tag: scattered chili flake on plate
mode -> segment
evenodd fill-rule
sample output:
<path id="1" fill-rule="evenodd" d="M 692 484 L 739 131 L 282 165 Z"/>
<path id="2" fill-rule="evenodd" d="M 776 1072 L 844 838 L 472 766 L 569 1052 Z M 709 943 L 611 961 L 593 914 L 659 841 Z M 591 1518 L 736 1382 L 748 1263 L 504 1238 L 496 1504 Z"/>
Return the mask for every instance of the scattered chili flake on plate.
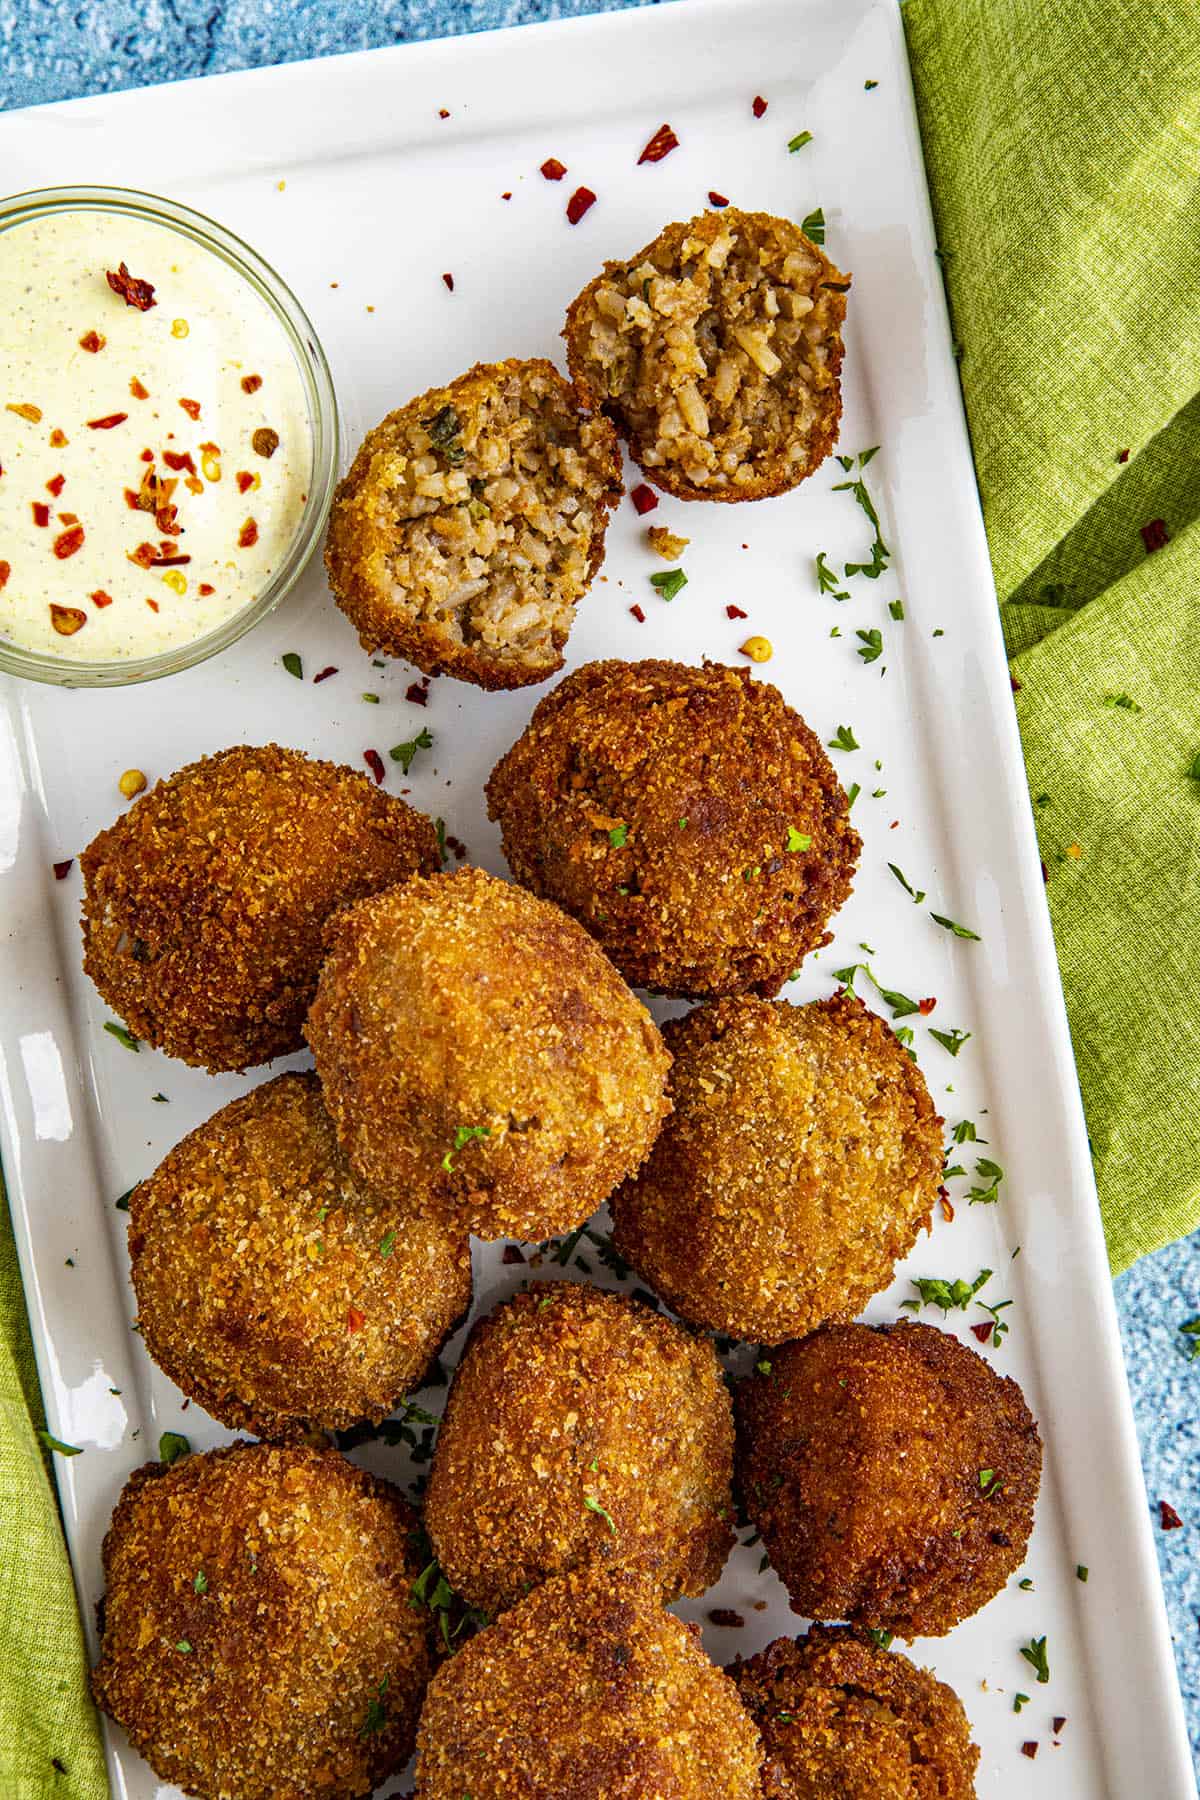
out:
<path id="1" fill-rule="evenodd" d="M 240 385 L 247 395 L 251 395 L 259 390 L 263 384 L 263 378 L 259 375 L 254 373 L 242 377 Z"/>
<path id="2" fill-rule="evenodd" d="M 84 543 L 85 533 L 82 525 L 75 523 L 70 525 L 56 536 L 52 546 L 55 557 L 60 560 L 64 560 L 77 553 Z"/>
<path id="3" fill-rule="evenodd" d="M 126 420 L 129 415 L 125 412 L 118 412 L 95 419 L 87 421 L 88 428 L 94 430 L 110 430 Z"/>
<path id="4" fill-rule="evenodd" d="M 728 198 L 714 190 L 709 190 L 708 195 L 708 201 L 712 207 L 720 209 L 728 206 L 729 202 Z"/>
<path id="5" fill-rule="evenodd" d="M 982 1322 L 971 1324 L 969 1328 L 981 1343 L 987 1343 L 993 1331 L 994 1321 L 989 1320 Z"/>
<path id="6" fill-rule="evenodd" d="M 0 560 L 0 591 L 4 588 L 11 574 L 11 566 L 6 560 Z"/>
<path id="7" fill-rule="evenodd" d="M 93 329 L 85 333 L 78 341 L 81 348 L 90 353 L 97 354 L 104 346 L 107 338 Z"/>
<path id="8" fill-rule="evenodd" d="M 1166 1531 L 1182 1528 L 1183 1520 L 1171 1504 L 1165 1500 L 1159 1500 L 1161 1530 Z"/>
<path id="9" fill-rule="evenodd" d="M 636 620 L 640 623 L 645 623 L 645 615 L 641 606 L 635 603 L 629 607 L 629 611 Z"/>
<path id="10" fill-rule="evenodd" d="M 1159 550 L 1169 542 L 1169 534 L 1164 520 L 1157 518 L 1138 528 L 1148 555 Z"/>
<path id="11" fill-rule="evenodd" d="M 729 602 L 726 607 L 726 615 L 730 620 L 745 619 L 749 616 L 747 612 L 734 604 Z"/>
<path id="12" fill-rule="evenodd" d="M 377 784 L 382 784 L 385 773 L 383 761 L 378 751 L 373 749 L 366 749 L 363 754 L 364 760 L 374 777 Z"/>
<path id="13" fill-rule="evenodd" d="M 654 133 L 643 149 L 638 159 L 638 167 L 644 163 L 656 163 L 662 160 L 672 151 L 679 146 L 679 140 L 672 127 L 667 123 L 663 123 Z"/>
<path id="14" fill-rule="evenodd" d="M 441 278 L 449 292 L 453 292 L 455 284 L 453 274 L 448 272 L 443 272 Z"/>
<path id="15" fill-rule="evenodd" d="M 931 1014 L 936 1007 L 937 1001 L 935 997 L 928 997 L 921 999 L 918 1003 L 918 1012 L 925 1017 Z"/>
<path id="16" fill-rule="evenodd" d="M 198 401 L 188 398 L 180 398 L 178 402 L 180 406 L 194 422 L 200 421 L 201 407 Z"/>
<path id="17" fill-rule="evenodd" d="M 448 119 L 451 115 L 449 110 L 444 108 L 439 108 L 438 113 L 439 118 L 443 120 Z"/>
<path id="18" fill-rule="evenodd" d="M 423 682 L 413 682 L 406 691 L 405 697 L 407 701 L 425 706 L 428 700 L 429 678 L 425 678 Z"/>
<path id="19" fill-rule="evenodd" d="M 250 516 L 245 521 L 239 531 L 238 538 L 238 544 L 240 548 L 248 548 L 257 543 L 259 536 L 257 522 Z"/>
<path id="20" fill-rule="evenodd" d="M 44 484 L 47 490 L 56 498 L 60 495 L 65 484 L 65 478 L 60 472 Z"/>
<path id="21" fill-rule="evenodd" d="M 645 483 L 640 483 L 631 490 L 630 499 L 637 513 L 641 516 L 657 508 L 659 501 L 657 493 Z"/>
<path id="22" fill-rule="evenodd" d="M 54 603 L 50 603 L 49 610 L 53 628 L 59 635 L 72 636 L 87 623 L 87 614 L 80 609 L 67 607 Z"/>
<path id="23" fill-rule="evenodd" d="M 1119 451 L 1116 458 L 1117 464 L 1124 464 L 1128 462 L 1131 451 L 1127 448 Z"/>
<path id="24" fill-rule="evenodd" d="M 94 590 L 89 597 L 97 608 L 102 609 L 112 604 L 112 596 L 108 594 L 103 590 Z"/>
<path id="25" fill-rule="evenodd" d="M 253 487 L 255 482 L 255 476 L 248 471 L 236 471 L 235 478 L 239 493 L 243 494 Z"/>
<path id="26" fill-rule="evenodd" d="M 49 440 L 50 446 L 56 448 L 68 447 L 69 441 L 60 428 L 54 428 L 51 432 Z"/>
<path id="27" fill-rule="evenodd" d="M 339 672 L 337 666 L 330 665 L 324 668 L 314 675 L 313 680 L 313 684 L 319 684 Z"/>
<path id="28" fill-rule="evenodd" d="M 752 108 L 753 116 L 757 119 L 761 119 L 767 111 L 768 105 L 768 101 L 760 95 L 756 95 L 752 102 Z"/>
<path id="29" fill-rule="evenodd" d="M 572 225 L 577 224 L 591 208 L 597 197 L 591 189 L 581 185 L 572 195 L 567 203 L 566 216 Z"/>
<path id="30" fill-rule="evenodd" d="M 41 409 L 32 403 L 6 403 L 6 410 L 31 422 L 36 423 L 41 421 L 43 415 Z"/>
<path id="31" fill-rule="evenodd" d="M 555 157 L 549 157 L 540 166 L 540 171 L 546 180 L 556 182 L 562 180 L 568 168 Z"/>
<path id="32" fill-rule="evenodd" d="M 66 878 L 73 865 L 74 859 L 70 858 L 54 863 L 52 866 L 55 879 L 60 881 Z"/>
<path id="33" fill-rule="evenodd" d="M 33 519 L 35 525 L 43 528 L 48 526 L 50 514 L 49 506 L 42 502 L 32 502 L 31 506 Z"/>
<path id="34" fill-rule="evenodd" d="M 347 1329 L 349 1334 L 354 1334 L 362 1328 L 366 1321 L 366 1316 L 360 1309 L 354 1306 L 349 1306 L 347 1313 Z"/>
<path id="35" fill-rule="evenodd" d="M 111 290 L 125 301 L 126 305 L 143 312 L 147 311 L 156 304 L 154 297 L 155 287 L 149 282 L 131 275 L 126 264 L 122 261 L 115 272 L 110 270 L 106 271 L 106 281 Z"/>
<path id="36" fill-rule="evenodd" d="M 1031 1760 L 1035 1759 L 1038 1751 L 1038 1742 L 1030 1740 L 1022 1743 L 1021 1750 L 1022 1754 Z"/>

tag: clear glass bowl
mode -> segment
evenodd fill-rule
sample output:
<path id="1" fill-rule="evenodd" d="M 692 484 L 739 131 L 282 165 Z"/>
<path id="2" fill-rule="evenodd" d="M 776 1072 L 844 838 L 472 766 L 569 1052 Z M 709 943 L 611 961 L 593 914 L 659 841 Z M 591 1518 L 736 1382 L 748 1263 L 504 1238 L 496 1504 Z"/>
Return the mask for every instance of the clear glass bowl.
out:
<path id="1" fill-rule="evenodd" d="M 0 201 L 0 233 L 46 214 L 75 210 L 129 215 L 168 228 L 192 240 L 231 266 L 268 305 L 290 343 L 304 389 L 311 435 L 311 473 L 305 505 L 293 539 L 261 592 L 222 624 L 201 637 L 147 657 L 85 662 L 25 650 L 0 636 L 0 672 L 70 687 L 120 686 L 159 678 L 195 665 L 232 645 L 279 604 L 305 567 L 324 530 L 338 474 L 339 430 L 335 391 L 327 361 L 311 321 L 281 277 L 248 245 L 208 217 L 170 200 L 129 189 L 75 186 L 29 191 Z"/>

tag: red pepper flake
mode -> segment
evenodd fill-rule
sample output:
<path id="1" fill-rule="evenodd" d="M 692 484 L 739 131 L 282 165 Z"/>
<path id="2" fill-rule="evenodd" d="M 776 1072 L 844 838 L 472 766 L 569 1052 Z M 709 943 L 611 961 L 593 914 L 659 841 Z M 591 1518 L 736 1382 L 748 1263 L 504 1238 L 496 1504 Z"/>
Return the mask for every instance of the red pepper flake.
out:
<path id="1" fill-rule="evenodd" d="M 1022 689 L 1022 685 L 1019 680 L 1010 674 L 1010 685 L 1011 689 L 1014 694 L 1019 693 Z"/>
<path id="2" fill-rule="evenodd" d="M 647 143 L 638 159 L 638 166 L 644 163 L 656 163 L 661 161 L 672 151 L 679 146 L 679 139 L 669 124 L 664 123 L 655 132 Z"/>
<path id="3" fill-rule="evenodd" d="M 251 472 L 242 470 L 237 472 L 235 478 L 239 493 L 243 494 L 254 486 L 255 477 Z"/>
<path id="4" fill-rule="evenodd" d="M 137 376 L 131 378 L 129 386 L 131 395 L 138 400 L 147 400 L 150 396 L 149 391 Z"/>
<path id="5" fill-rule="evenodd" d="M 192 559 L 190 554 L 159 554 L 150 566 L 157 567 L 181 566 L 190 564 Z"/>
<path id="6" fill-rule="evenodd" d="M 145 448 L 140 454 L 140 460 L 149 463 L 153 462 L 154 458 L 154 452 L 149 448 Z"/>
<path id="7" fill-rule="evenodd" d="M 506 1243 L 502 1252 L 502 1264 L 506 1266 L 522 1265 L 526 1263 L 526 1256 L 516 1244 Z"/>
<path id="8" fill-rule="evenodd" d="M 567 167 L 555 157 L 549 157 L 540 166 L 540 171 L 546 180 L 556 182 L 561 181 L 567 172 Z"/>
<path id="9" fill-rule="evenodd" d="M 1061 1715 L 1053 1717 L 1052 1726 L 1053 1731 L 1056 1736 L 1060 1734 L 1068 1721 L 1066 1716 Z"/>
<path id="10" fill-rule="evenodd" d="M 597 197 L 594 192 L 585 186 L 579 186 L 568 201 L 566 213 L 569 223 L 575 225 L 581 220 L 595 202 Z"/>
<path id="11" fill-rule="evenodd" d="M 743 1615 L 732 1609 L 724 1608 L 713 1608 L 708 1611 L 708 1618 L 713 1624 L 727 1628 L 744 1628 L 745 1622 Z"/>
<path id="12" fill-rule="evenodd" d="M 511 201 L 512 197 L 512 191 L 506 191 L 501 194 L 502 201 Z"/>
<path id="13" fill-rule="evenodd" d="M 35 525 L 43 528 L 49 526 L 50 510 L 47 504 L 40 502 L 31 502 L 33 520 Z"/>
<path id="14" fill-rule="evenodd" d="M 438 112 L 439 118 L 443 120 L 448 119 L 451 115 L 449 110 L 441 107 Z"/>
<path id="15" fill-rule="evenodd" d="M 407 701 L 425 706 L 428 700 L 428 678 L 422 683 L 415 682 L 408 687 L 405 696 Z"/>
<path id="16" fill-rule="evenodd" d="M 1118 453 L 1116 458 L 1117 464 L 1124 464 L 1128 462 L 1130 454 L 1129 448 L 1125 448 Z"/>
<path id="17" fill-rule="evenodd" d="M 714 190 L 709 190 L 708 195 L 708 199 L 711 206 L 720 209 L 728 206 L 729 202 L 728 198 Z"/>
<path id="18" fill-rule="evenodd" d="M 0 560 L 0 590 L 3 590 L 11 574 L 11 566 L 6 560 Z"/>
<path id="19" fill-rule="evenodd" d="M 363 759 L 374 776 L 377 785 L 383 783 L 385 772 L 383 761 L 378 751 L 374 749 L 368 749 L 363 752 Z"/>
<path id="20" fill-rule="evenodd" d="M 185 470 L 194 475 L 196 471 L 192 457 L 187 453 L 180 453 L 167 450 L 163 452 L 163 459 L 169 468 L 178 473 Z"/>
<path id="21" fill-rule="evenodd" d="M 106 271 L 106 280 L 111 290 L 125 301 L 127 305 L 144 312 L 155 305 L 153 284 L 131 275 L 123 260 L 116 271 Z"/>
<path id="22" fill-rule="evenodd" d="M 1030 1740 L 1022 1743 L 1021 1748 L 1022 1754 L 1031 1760 L 1035 1759 L 1038 1751 L 1038 1742 Z"/>
<path id="23" fill-rule="evenodd" d="M 194 399 L 180 398 L 178 403 L 194 422 L 199 422 L 201 411 L 200 403 Z"/>
<path id="24" fill-rule="evenodd" d="M 259 390 L 263 384 L 263 378 L 257 374 L 251 374 L 243 377 L 240 384 L 243 390 L 247 395 L 251 395 Z"/>
<path id="25" fill-rule="evenodd" d="M 453 274 L 448 272 L 443 272 L 441 278 L 449 292 L 453 292 L 455 284 Z"/>
<path id="26" fill-rule="evenodd" d="M 103 590 L 94 590 L 89 597 L 98 609 L 102 609 L 112 604 L 112 596 Z"/>
<path id="27" fill-rule="evenodd" d="M 935 1009 L 937 1002 L 935 997 L 928 997 L 919 1001 L 918 1006 L 919 1013 L 924 1016 L 928 1016 Z"/>
<path id="28" fill-rule="evenodd" d="M 66 512 L 61 512 L 57 514 L 58 521 L 64 525 L 74 525 L 78 523 L 78 517 L 74 513 Z"/>
<path id="29" fill-rule="evenodd" d="M 149 608 L 157 614 L 159 611 L 159 605 L 157 601 L 151 598 L 147 597 L 145 602 Z"/>
<path id="30" fill-rule="evenodd" d="M 943 1186 L 939 1190 L 939 1200 L 944 1222 L 948 1224 L 953 1224 L 956 1214 L 956 1210 L 947 1189 Z"/>
<path id="31" fill-rule="evenodd" d="M 72 636 L 87 623 L 87 614 L 80 609 L 65 607 L 52 603 L 49 607 L 52 626 L 57 633 L 64 636 Z"/>
<path id="32" fill-rule="evenodd" d="M 629 611 L 634 618 L 640 623 L 645 623 L 645 615 L 641 605 L 635 603 L 629 607 Z"/>
<path id="33" fill-rule="evenodd" d="M 65 560 L 78 552 L 84 543 L 85 533 L 82 525 L 74 523 L 60 533 L 55 539 L 53 545 L 53 553 L 58 560 Z"/>
<path id="34" fill-rule="evenodd" d="M 51 432 L 49 440 L 50 446 L 56 448 L 67 447 L 69 441 L 66 436 L 60 428 L 54 428 Z"/>
<path id="35" fill-rule="evenodd" d="M 125 412 L 118 412 L 95 419 L 87 421 L 88 428 L 95 430 L 110 430 L 126 420 L 129 415 Z"/>
<path id="36" fill-rule="evenodd" d="M 106 342 L 105 337 L 92 329 L 85 333 L 78 341 L 81 348 L 92 354 L 98 353 L 104 346 Z"/>
<path id="37" fill-rule="evenodd" d="M 59 473 L 45 484 L 47 490 L 52 496 L 56 498 L 60 495 L 65 484 L 65 476 Z"/>
<path id="38" fill-rule="evenodd" d="M 43 416 L 41 408 L 31 403 L 7 403 L 5 410 L 23 418 L 29 422 L 36 423 L 40 422 Z"/>
<path id="39" fill-rule="evenodd" d="M 1164 520 L 1159 517 L 1140 527 L 1140 532 L 1147 554 L 1152 553 L 1159 550 L 1169 542 L 1169 534 Z"/>
<path id="40" fill-rule="evenodd" d="M 60 881 L 66 878 L 73 865 L 74 859 L 70 858 L 65 860 L 53 863 L 52 868 L 56 880 Z"/>
<path id="41" fill-rule="evenodd" d="M 754 97 L 752 104 L 752 111 L 755 119 L 761 119 L 767 110 L 768 106 L 767 100 L 760 95 Z"/>
<path id="42" fill-rule="evenodd" d="M 314 675 L 313 680 L 314 685 L 322 682 L 339 672 L 337 666 L 330 665 L 324 668 Z"/>
<path id="43" fill-rule="evenodd" d="M 1167 1531 L 1182 1528 L 1183 1520 L 1171 1504 L 1165 1500 L 1159 1500 L 1161 1529 Z"/>
<path id="44" fill-rule="evenodd" d="M 240 548 L 250 548 L 258 541 L 258 529 L 256 521 L 250 516 L 243 524 L 238 535 L 238 544 Z"/>
<path id="45" fill-rule="evenodd" d="M 148 542 L 143 542 L 132 552 L 127 553 L 127 559 L 136 565 L 146 569 L 152 566 L 157 559 L 159 553 L 154 545 Z"/>
<path id="46" fill-rule="evenodd" d="M 731 603 L 726 605 L 726 612 L 727 616 L 730 620 L 745 619 L 749 617 L 748 612 Z"/>
<path id="47" fill-rule="evenodd" d="M 973 1324 L 969 1328 L 981 1343 L 988 1343 L 993 1330 L 993 1321 L 990 1320 Z"/>
<path id="48" fill-rule="evenodd" d="M 659 501 L 658 495 L 646 484 L 640 483 L 631 490 L 630 498 L 638 515 L 641 516 L 657 508 Z"/>

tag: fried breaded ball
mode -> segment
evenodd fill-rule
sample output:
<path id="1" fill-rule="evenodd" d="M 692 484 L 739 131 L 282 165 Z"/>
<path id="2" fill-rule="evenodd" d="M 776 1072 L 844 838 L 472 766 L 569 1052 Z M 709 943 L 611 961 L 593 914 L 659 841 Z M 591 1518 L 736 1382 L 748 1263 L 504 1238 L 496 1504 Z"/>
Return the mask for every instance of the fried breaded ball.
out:
<path id="1" fill-rule="evenodd" d="M 929 1800 L 975 1800 L 974 1774 L 980 1758 L 961 1702 L 953 1689 L 900 1654 L 878 1646 L 864 1629 L 814 1625 L 803 1640 L 780 1638 L 755 1657 L 730 1670 L 743 1702 L 761 1732 L 764 1747 L 763 1800 Z"/>
<path id="2" fill-rule="evenodd" d="M 123 1490 L 102 1548 L 105 1578 L 100 1659 L 91 1679 L 96 1703 L 117 1721 L 160 1778 L 206 1800 L 358 1800 L 405 1765 L 412 1751 L 421 1699 L 433 1666 L 432 1614 L 412 1604 L 410 1588 L 421 1570 L 414 1546 L 416 1515 L 395 1489 L 329 1450 L 239 1443 L 167 1466 L 153 1463 L 134 1473 Z"/>
<path id="3" fill-rule="evenodd" d="M 187 766 L 149 792 L 90 844 L 82 855 L 84 967 L 103 997 L 137 1036 L 192 1065 L 217 1071 L 241 1069 L 301 1048 L 303 1019 L 316 984 L 326 918 L 337 908 L 413 875 L 441 867 L 436 838 L 429 820 L 355 771 L 271 744 L 261 748 L 237 746 Z"/>
<path id="4" fill-rule="evenodd" d="M 645 1165 L 613 1195 L 614 1247 L 682 1318 L 741 1339 L 773 1344 L 802 1335 L 826 1320 L 851 1318 L 892 1279 L 895 1264 L 929 1225 L 943 1166 L 940 1122 L 920 1071 L 882 1019 L 844 990 L 828 1000 L 800 1006 L 745 997 L 723 999 L 666 1024 L 664 1036 L 674 1058 L 669 1084 L 673 1108 Z"/>
<path id="5" fill-rule="evenodd" d="M 157 1364 L 188 1396 L 228 1427 L 284 1438 L 382 1420 L 420 1379 L 471 1300 L 470 1248 L 466 1233 L 441 1220 L 384 1201 L 351 1173 L 324 1108 L 316 1075 L 289 1072 L 233 1101 L 178 1144 L 129 1198 L 129 1243 L 141 1338 Z"/>
<path id="6" fill-rule="evenodd" d="M 757 1373 L 737 1387 L 738 1475 L 744 1503 L 797 1612 L 812 1619 L 845 1620 L 910 1638 L 943 1635 L 990 1600 L 1024 1559 L 1040 1480 L 1041 1438 L 1018 1385 L 948 1333 L 918 1322 L 893 1326 L 831 1325 L 771 1352 L 769 1373 Z"/>
<path id="7" fill-rule="evenodd" d="M 450 1391 L 426 1492 L 425 1523 L 442 1568 L 457 1593 L 491 1614 L 502 1610 L 548 1576 L 590 1563 L 632 1565 L 652 1576 L 665 1601 L 701 1593 L 717 1579 L 731 1545 L 733 1417 L 721 1368 L 711 1345 L 643 1304 L 589 1285 L 535 1283 L 475 1325 Z"/>
<path id="8" fill-rule="evenodd" d="M 652 1582 L 630 1570 L 592 1567 L 551 1578 L 468 1643 L 440 1669 L 429 1687 L 418 1734 L 417 1800 L 593 1800 L 759 1800 L 760 1741 L 728 1676 L 706 1659 L 697 1631 L 662 1610 Z"/>
<path id="9" fill-rule="evenodd" d="M 397 1201 L 437 1212 L 484 1237 L 546 1237 L 581 1224 L 647 1153 L 667 1108 L 664 1090 L 669 1059 L 654 1021 L 580 927 L 552 906 L 476 868 L 406 883 L 338 916 L 306 1030 L 340 1139 L 359 1177 Z"/>
<path id="10" fill-rule="evenodd" d="M 652 242 L 623 262 L 609 262 L 569 308 L 565 332 L 569 367 L 582 397 L 607 411 L 629 443 L 631 455 L 652 482 L 680 499 L 738 501 L 782 493 L 810 475 L 827 456 L 836 438 L 841 412 L 842 325 L 850 281 L 796 225 L 782 218 L 730 208 L 666 226 Z"/>
<path id="11" fill-rule="evenodd" d="M 544 359 L 478 365 L 446 387 L 431 389 L 384 419 L 367 437 L 335 496 L 325 553 L 334 598 L 358 630 L 363 648 L 405 658 L 429 674 L 448 674 L 489 689 L 513 688 L 544 680 L 559 667 L 575 610 L 602 561 L 608 512 L 622 493 L 616 434 L 605 417 L 584 412 L 571 385 Z"/>
<path id="12" fill-rule="evenodd" d="M 525 731 L 494 769 L 487 786 L 489 816 L 500 822 L 504 851 L 518 881 L 579 918 L 631 983 L 674 995 L 701 997 L 748 991 L 773 995 L 810 950 L 830 940 L 826 925 L 848 894 L 861 843 L 849 820 L 847 799 L 821 743 L 772 685 L 752 680 L 748 671 L 712 664 L 700 668 L 652 660 L 595 662 L 576 669 L 538 704 Z"/>

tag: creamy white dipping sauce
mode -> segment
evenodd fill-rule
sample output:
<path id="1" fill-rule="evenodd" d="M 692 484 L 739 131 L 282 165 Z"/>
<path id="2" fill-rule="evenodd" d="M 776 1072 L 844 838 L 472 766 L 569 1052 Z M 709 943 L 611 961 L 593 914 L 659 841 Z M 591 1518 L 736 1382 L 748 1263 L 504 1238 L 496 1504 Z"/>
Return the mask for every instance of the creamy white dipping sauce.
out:
<path id="1" fill-rule="evenodd" d="M 80 663 L 148 657 L 190 643 L 223 623 L 260 595 L 297 533 L 312 475 L 312 432 L 302 378 L 282 324 L 245 279 L 218 255 L 162 224 L 82 207 L 18 223 L 0 234 L 0 635 L 20 648 Z M 131 276 L 155 289 L 148 311 L 129 304 L 106 280 L 123 262 Z"/>

